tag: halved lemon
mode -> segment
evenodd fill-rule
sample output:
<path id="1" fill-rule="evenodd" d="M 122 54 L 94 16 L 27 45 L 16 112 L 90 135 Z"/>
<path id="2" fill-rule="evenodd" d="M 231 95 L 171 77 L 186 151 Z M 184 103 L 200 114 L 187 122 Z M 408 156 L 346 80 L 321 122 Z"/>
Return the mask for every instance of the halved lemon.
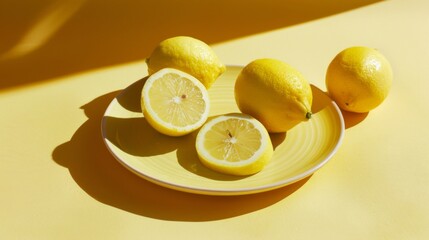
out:
<path id="1" fill-rule="evenodd" d="M 204 124 L 198 133 L 196 140 L 196 149 L 200 160 L 205 166 L 213 170 L 223 173 L 235 175 L 247 175 L 254 174 L 262 170 L 272 157 L 273 153 L 273 148 L 269 134 L 263 125 L 257 120 L 249 115 L 237 113 L 215 117 Z"/>
<path id="2" fill-rule="evenodd" d="M 182 71 L 171 68 L 164 68 L 153 74 L 147 79 L 143 87 L 141 97 L 141 104 L 144 117 L 151 126 L 159 132 L 171 136 L 181 136 L 189 133 L 201 127 L 207 120 L 209 112 L 209 96 L 207 90 L 199 80 L 192 76 Z"/>

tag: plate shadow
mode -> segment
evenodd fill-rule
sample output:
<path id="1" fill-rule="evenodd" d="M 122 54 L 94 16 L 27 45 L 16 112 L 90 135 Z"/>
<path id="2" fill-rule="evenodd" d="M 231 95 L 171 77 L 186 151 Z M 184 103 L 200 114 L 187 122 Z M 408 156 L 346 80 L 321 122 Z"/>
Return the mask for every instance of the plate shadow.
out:
<path id="1" fill-rule="evenodd" d="M 96 98 L 82 107 L 88 120 L 81 125 L 72 136 L 70 140 L 56 147 L 52 153 L 53 160 L 61 166 L 68 168 L 71 176 L 80 187 L 90 196 L 100 202 L 123 210 L 128 212 L 146 217 L 172 221 L 209 221 L 233 217 L 260 210 L 286 198 L 303 186 L 311 176 L 285 187 L 264 193 L 236 196 L 211 196 L 186 193 L 162 187 L 145 180 L 130 172 L 115 159 L 106 148 L 100 135 L 100 123 L 103 117 L 104 110 L 119 92 L 112 92 Z M 167 144 L 166 148 L 157 148 L 135 153 L 148 155 L 161 153 L 175 148 L 179 148 L 189 140 L 185 138 L 183 142 Z M 132 120 L 129 127 L 138 128 L 142 130 L 148 130 L 148 126 L 144 124 L 143 118 Z M 116 121 L 114 118 L 108 121 Z"/>

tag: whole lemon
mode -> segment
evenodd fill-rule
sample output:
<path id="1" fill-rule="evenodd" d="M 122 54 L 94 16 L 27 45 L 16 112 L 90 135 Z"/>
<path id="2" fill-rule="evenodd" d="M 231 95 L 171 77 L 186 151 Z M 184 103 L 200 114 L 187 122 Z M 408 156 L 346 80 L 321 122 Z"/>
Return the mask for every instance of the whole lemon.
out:
<path id="1" fill-rule="evenodd" d="M 331 62 L 327 70 L 326 79 L 326 84 L 328 92 L 332 99 L 338 104 L 340 108 L 347 111 L 360 113 L 367 112 L 375 108 L 382 103 L 387 96 L 391 87 L 392 81 L 392 69 L 388 60 L 378 51 L 372 48 L 366 47 L 350 47 L 340 52 Z"/>
<path id="2" fill-rule="evenodd" d="M 300 72 L 289 65 L 279 60 L 273 59 L 257 59 L 245 66 L 237 77 L 234 91 L 237 105 L 242 112 L 250 115 L 259 120 L 269 132 L 285 132 L 301 122 L 311 118 L 312 93 L 310 85 Z"/>
<path id="3" fill-rule="evenodd" d="M 206 88 L 209 88 L 213 83 L 226 69 L 225 65 L 222 64 L 217 56 L 211 48 L 211 47 L 202 41 L 188 36 L 177 36 L 175 37 L 169 38 L 162 41 L 156 47 L 149 58 L 146 61 L 148 68 L 149 75 L 150 75 L 164 68 L 174 68 L 180 70 L 189 74 L 201 81 Z"/>

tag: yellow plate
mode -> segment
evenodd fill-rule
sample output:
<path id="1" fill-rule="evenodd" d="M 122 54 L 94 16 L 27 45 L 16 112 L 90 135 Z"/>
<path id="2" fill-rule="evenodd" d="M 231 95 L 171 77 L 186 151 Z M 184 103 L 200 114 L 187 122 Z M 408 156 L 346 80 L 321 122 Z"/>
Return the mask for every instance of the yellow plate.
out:
<path id="1" fill-rule="evenodd" d="M 275 149 L 273 158 L 261 172 L 247 177 L 239 177 L 221 174 L 206 168 L 199 161 L 195 148 L 195 133 L 179 138 L 165 136 L 152 129 L 144 119 L 140 107 L 140 95 L 144 79 L 134 83 L 121 92 L 109 105 L 102 120 L 102 135 L 107 147 L 117 160 L 128 169 L 147 180 L 165 187 L 187 192 L 214 195 L 235 195 L 255 193 L 271 190 L 291 184 L 312 174 L 326 163 L 338 149 L 344 133 L 344 122 L 340 111 L 336 104 L 320 90 L 313 85 L 313 115 L 311 119 L 296 126 L 285 134 L 272 134 L 271 138 Z M 213 85 L 209 90 L 211 102 L 210 116 L 214 116 L 239 111 L 235 103 L 233 90 L 236 77 L 240 73 L 241 67 L 229 66 L 227 70 Z"/>

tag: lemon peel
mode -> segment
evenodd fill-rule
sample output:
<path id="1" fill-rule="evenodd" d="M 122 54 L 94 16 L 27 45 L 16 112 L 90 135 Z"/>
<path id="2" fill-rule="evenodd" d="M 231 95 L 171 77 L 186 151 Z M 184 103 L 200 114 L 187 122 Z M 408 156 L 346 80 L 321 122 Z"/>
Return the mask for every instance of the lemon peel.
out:
<path id="1" fill-rule="evenodd" d="M 389 62 L 380 52 L 375 49 L 367 47 L 351 47 L 345 49 L 336 55 L 329 65 L 327 70 L 325 83 L 329 94 L 333 100 L 337 103 L 340 108 L 347 111 L 361 113 L 367 112 L 379 106 L 386 98 L 391 88 L 393 75 L 391 66 Z"/>
<path id="2" fill-rule="evenodd" d="M 234 89 L 236 103 L 241 112 L 251 115 L 260 121 L 266 128 L 270 132 L 284 132 L 292 128 L 298 124 L 311 118 L 312 95 L 311 88 L 308 82 L 301 73 L 289 65 L 279 60 L 273 59 L 257 59 L 245 66 L 237 77 Z"/>
<path id="3" fill-rule="evenodd" d="M 153 74 L 163 68 L 174 68 L 185 72 L 193 76 L 203 83 L 203 84 L 208 90 L 215 81 L 226 69 L 225 65 L 221 62 L 216 54 L 211 47 L 201 40 L 187 36 L 177 36 L 175 37 L 169 38 L 162 41 L 157 45 L 148 59 L 146 59 L 149 74 Z"/>

